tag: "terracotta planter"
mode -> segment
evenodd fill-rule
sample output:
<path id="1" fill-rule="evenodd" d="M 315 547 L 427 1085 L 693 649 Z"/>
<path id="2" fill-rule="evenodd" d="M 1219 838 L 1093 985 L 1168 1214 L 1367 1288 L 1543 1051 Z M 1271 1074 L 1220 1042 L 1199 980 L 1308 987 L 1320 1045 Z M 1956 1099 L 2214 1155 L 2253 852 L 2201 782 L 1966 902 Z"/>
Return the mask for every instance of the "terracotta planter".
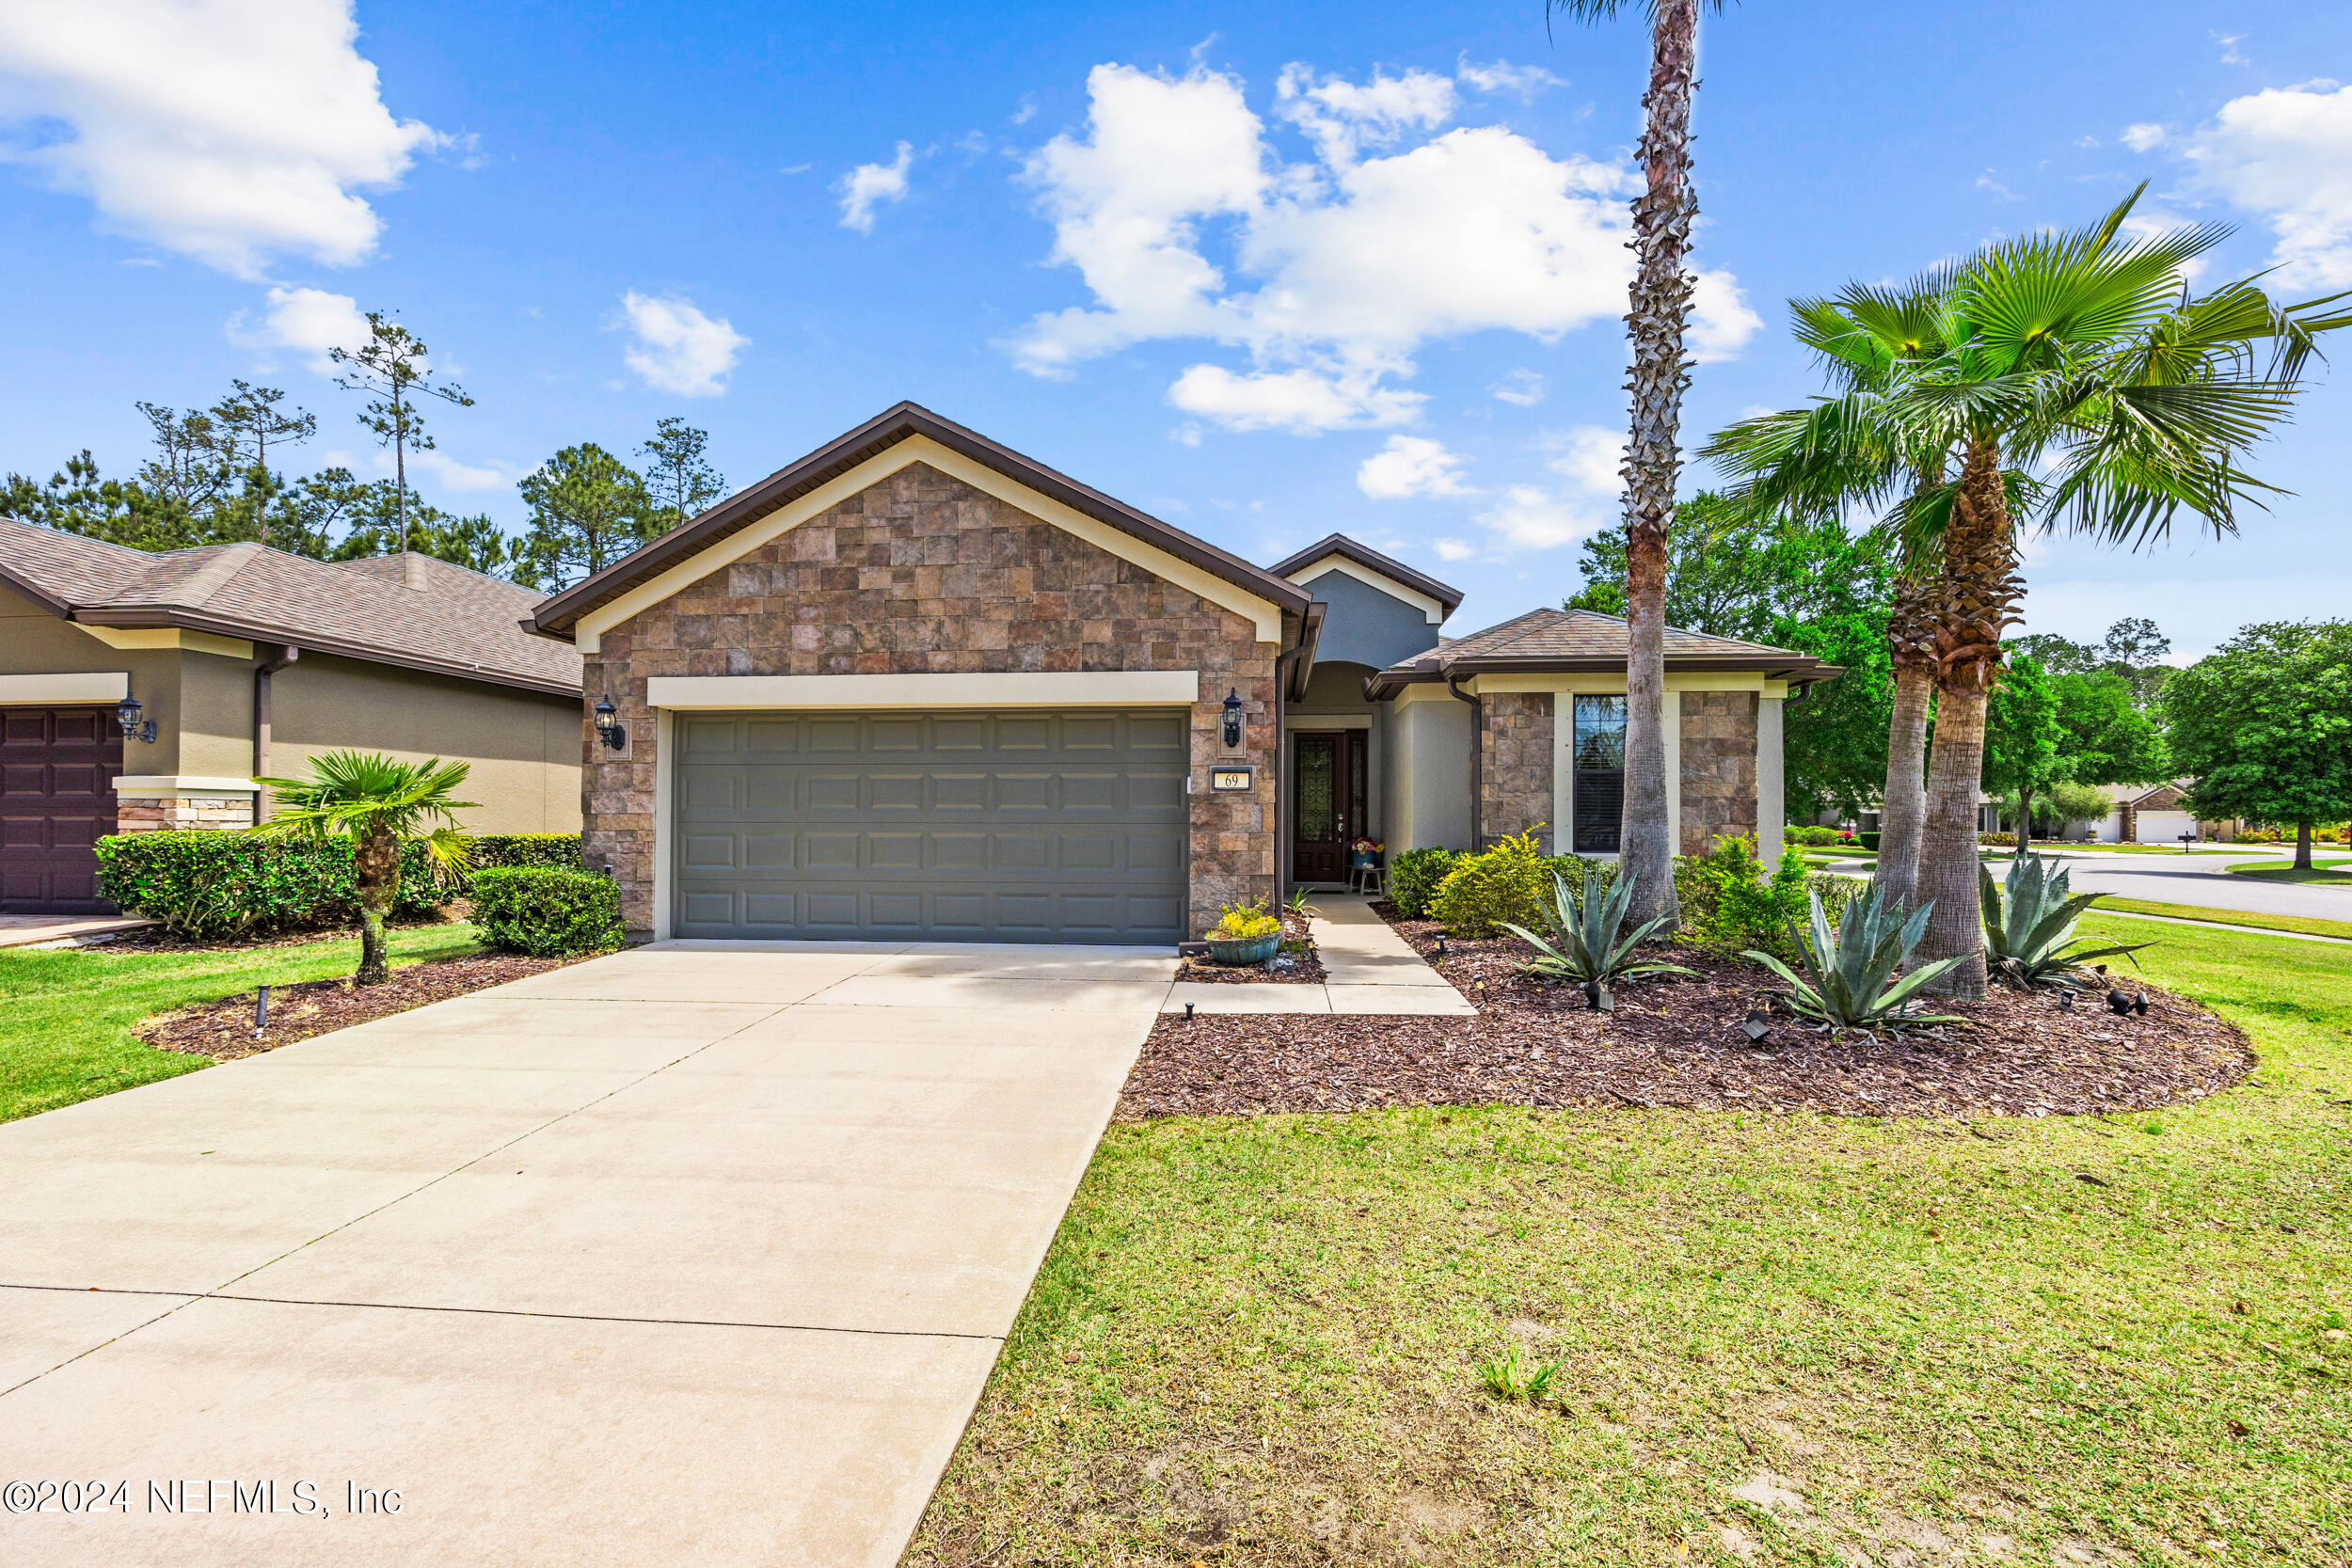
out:
<path id="1" fill-rule="evenodd" d="M 1241 939 L 1230 939 L 1211 935 L 1205 938 L 1213 962 L 1228 966 L 1248 966 L 1264 963 L 1277 952 L 1280 939 L 1279 930 L 1263 937 Z"/>

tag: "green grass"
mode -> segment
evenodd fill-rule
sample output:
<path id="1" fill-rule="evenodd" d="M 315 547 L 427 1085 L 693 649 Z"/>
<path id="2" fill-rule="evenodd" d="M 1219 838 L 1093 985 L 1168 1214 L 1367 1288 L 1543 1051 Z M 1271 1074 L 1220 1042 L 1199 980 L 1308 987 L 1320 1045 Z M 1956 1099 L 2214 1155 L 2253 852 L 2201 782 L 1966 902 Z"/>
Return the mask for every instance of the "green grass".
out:
<path id="1" fill-rule="evenodd" d="M 2178 845 L 2171 846 L 2123 844 L 2068 844 L 2048 847 L 2063 848 L 2067 853 L 2085 852 L 2109 854 L 2159 854 L 2178 857 L 2183 855 L 2225 856 L 2242 856 L 2247 852 L 2244 847 L 2217 848 L 2205 847 L 2185 849 Z M 2044 841 L 2037 841 L 2038 847 L 2042 847 Z"/>
<path id="2" fill-rule="evenodd" d="M 2140 958 L 2151 978 L 2206 997 L 2253 1033 L 2263 1063 L 2249 1083 L 2200 1104 L 2126 1117 L 1941 1123 L 1636 1111 L 1549 1113 L 1505 1108 L 1171 1121 L 1112 1129 L 1093 1163 L 906 1560 L 910 1563 L 1736 1564 L 1874 1560 L 2048 1562 L 2064 1546 L 2100 1563 L 2337 1563 L 2352 1549 L 2352 1214 L 2344 1157 L 2352 1118 L 2352 954 L 2251 933 L 2167 930 Z M 1559 1366 L 1549 1402 L 1497 1398 L 1480 1376 L 1516 1346 L 1522 1369 Z M 2144 941 L 2145 925 L 2091 917 L 2089 935 Z"/>
<path id="3" fill-rule="evenodd" d="M 2352 860 L 2342 859 L 2325 860 L 2314 859 L 2312 868 L 2306 870 L 2270 861 L 2234 864 L 2227 869 L 2230 873 L 2270 880 L 2296 883 L 2352 885 Z"/>
<path id="4" fill-rule="evenodd" d="M 207 1058 L 152 1048 L 130 1034 L 130 1026 L 151 1014 L 248 990 L 262 983 L 280 984 L 347 975 L 357 969 L 358 945 L 355 937 L 236 952 L 150 953 L 92 948 L 0 953 L 0 1122 L 205 1067 Z M 473 927 L 454 924 L 394 930 L 389 946 L 395 962 L 458 957 L 479 949 Z"/>
<path id="5" fill-rule="evenodd" d="M 2099 908 L 2121 911 L 2201 921 L 2258 930 L 2286 931 L 2352 940 L 2352 923 L 2323 918 L 2258 912 L 2103 895 Z"/>

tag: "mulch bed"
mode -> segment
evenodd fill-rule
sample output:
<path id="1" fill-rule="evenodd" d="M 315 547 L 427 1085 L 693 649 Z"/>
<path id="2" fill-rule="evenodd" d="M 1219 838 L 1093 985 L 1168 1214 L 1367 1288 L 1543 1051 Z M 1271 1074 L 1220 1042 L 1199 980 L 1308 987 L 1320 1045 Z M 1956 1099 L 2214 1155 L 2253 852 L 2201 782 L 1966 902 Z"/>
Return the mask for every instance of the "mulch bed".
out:
<path id="1" fill-rule="evenodd" d="M 2239 1082 L 2254 1066 L 2251 1046 L 2240 1029 L 2190 1000 L 2121 975 L 2122 989 L 2149 1000 L 2147 1015 L 2114 1016 L 2093 993 L 2061 1012 L 2051 994 L 1996 990 L 1985 1000 L 1935 1006 L 1969 1022 L 1899 1036 L 1822 1035 L 1792 1018 L 1776 979 L 1756 967 L 1678 949 L 1672 959 L 1699 972 L 1696 978 L 1644 977 L 1619 990 L 1614 1013 L 1590 1012 L 1581 992 L 1518 972 L 1531 949 L 1509 937 L 1483 942 L 1449 938 L 1440 972 L 1481 1009 L 1475 1019 L 1228 1014 L 1156 1024 L 1121 1094 L 1119 1119 L 1486 1103 L 1817 1112 L 1863 1116 L 2045 1116 L 2144 1110 L 2198 1100 Z M 1438 925 L 1395 920 L 1391 906 L 1378 906 L 1410 944 L 1434 960 Z M 1748 1044 L 1740 1025 L 1752 1006 L 1771 1011 L 1776 1027 L 1760 1046 Z"/>
<path id="2" fill-rule="evenodd" d="M 415 963 L 394 968 L 386 981 L 364 989 L 345 978 L 271 986 L 265 1035 L 258 1040 L 253 1035 L 254 991 L 150 1017 L 133 1032 L 156 1047 L 226 1061 L 248 1056 L 315 1036 L 581 961 L 575 958 L 542 958 L 503 953 Z"/>
<path id="3" fill-rule="evenodd" d="M 339 940 L 358 942 L 358 927 L 307 929 L 245 937 L 201 938 L 178 934 L 160 925 L 104 935 L 83 943 L 84 947 L 103 947 L 109 953 L 133 952 L 179 953 L 247 952 Z M 388 922 L 388 931 L 402 931 L 428 928 L 464 919 L 464 914 L 453 911 L 448 919 Z"/>

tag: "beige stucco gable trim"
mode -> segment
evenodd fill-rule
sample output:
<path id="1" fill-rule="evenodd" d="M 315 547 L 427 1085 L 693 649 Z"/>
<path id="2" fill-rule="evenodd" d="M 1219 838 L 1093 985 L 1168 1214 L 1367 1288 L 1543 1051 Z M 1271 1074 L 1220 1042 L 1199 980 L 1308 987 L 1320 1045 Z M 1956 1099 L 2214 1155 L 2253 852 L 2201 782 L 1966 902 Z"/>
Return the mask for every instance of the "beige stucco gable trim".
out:
<path id="1" fill-rule="evenodd" d="M 1438 600 L 1385 575 L 1334 552 L 1301 569 L 1286 574 L 1287 580 L 1305 586 L 1311 578 L 1335 570 L 1355 578 L 1393 598 L 1421 610 L 1429 625 L 1440 626 L 1447 617 L 1445 607 Z"/>
<path id="2" fill-rule="evenodd" d="M 129 693 L 130 676 L 126 671 L 76 673 L 0 674 L 0 705 L 114 705 Z"/>
<path id="3" fill-rule="evenodd" d="M 762 518 L 579 618 L 574 639 L 581 654 L 598 653 L 603 633 L 918 461 L 1195 594 L 1203 600 L 1251 620 L 1258 641 L 1281 641 L 1280 608 L 1177 557 L 1087 515 L 918 434 L 910 436 Z"/>
<path id="4" fill-rule="evenodd" d="M 191 650 L 239 659 L 251 659 L 254 656 L 254 644 L 248 641 L 182 627 L 113 627 L 68 621 L 74 628 L 117 650 Z"/>

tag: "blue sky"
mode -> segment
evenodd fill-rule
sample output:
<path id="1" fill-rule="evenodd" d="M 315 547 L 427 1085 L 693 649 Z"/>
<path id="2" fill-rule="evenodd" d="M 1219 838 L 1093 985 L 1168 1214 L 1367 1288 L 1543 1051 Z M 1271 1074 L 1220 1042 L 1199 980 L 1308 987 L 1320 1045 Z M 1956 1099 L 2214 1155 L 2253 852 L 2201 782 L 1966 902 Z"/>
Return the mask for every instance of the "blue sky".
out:
<path id="1" fill-rule="evenodd" d="M 728 481 L 743 484 L 906 396 L 1256 560 L 1339 529 L 1468 589 L 1457 632 L 1557 598 L 1573 585 L 1577 537 L 1615 521 L 1613 442 L 1623 420 L 1622 210 L 1646 49 L 1637 24 L 1545 31 L 1540 4 L 1084 7 L 382 5 L 317 0 L 89 0 L 0 14 L 1 467 L 44 475 L 84 445 L 115 475 L 143 456 L 137 401 L 209 404 L 234 375 L 269 380 L 321 415 L 322 435 L 296 465 L 373 459 L 318 357 L 359 309 L 396 309 L 478 402 L 437 413 L 440 449 L 419 485 L 437 504 L 521 523 L 513 480 L 559 447 L 590 438 L 625 453 L 671 413 L 706 427 Z M 1817 378 L 1781 328 L 1788 295 L 1901 275 L 2004 233 L 2090 219 L 2143 179 L 2151 214 L 2236 222 L 2211 278 L 2277 263 L 2296 294 L 2352 287 L 2352 7 L 2144 0 L 1906 5 L 1774 1 L 1706 22 L 1697 144 L 1705 295 L 1686 433 L 1806 397 Z M 2344 538 L 2352 379 L 2323 369 L 2296 425 L 2261 453 L 2259 473 L 2295 491 L 2230 543 L 2182 541 L 2137 557 L 2046 540 L 2029 549 L 2029 628 L 2090 638 L 2120 615 L 2152 615 L 2192 656 L 2252 620 L 2343 613 L 2352 595 Z"/>

